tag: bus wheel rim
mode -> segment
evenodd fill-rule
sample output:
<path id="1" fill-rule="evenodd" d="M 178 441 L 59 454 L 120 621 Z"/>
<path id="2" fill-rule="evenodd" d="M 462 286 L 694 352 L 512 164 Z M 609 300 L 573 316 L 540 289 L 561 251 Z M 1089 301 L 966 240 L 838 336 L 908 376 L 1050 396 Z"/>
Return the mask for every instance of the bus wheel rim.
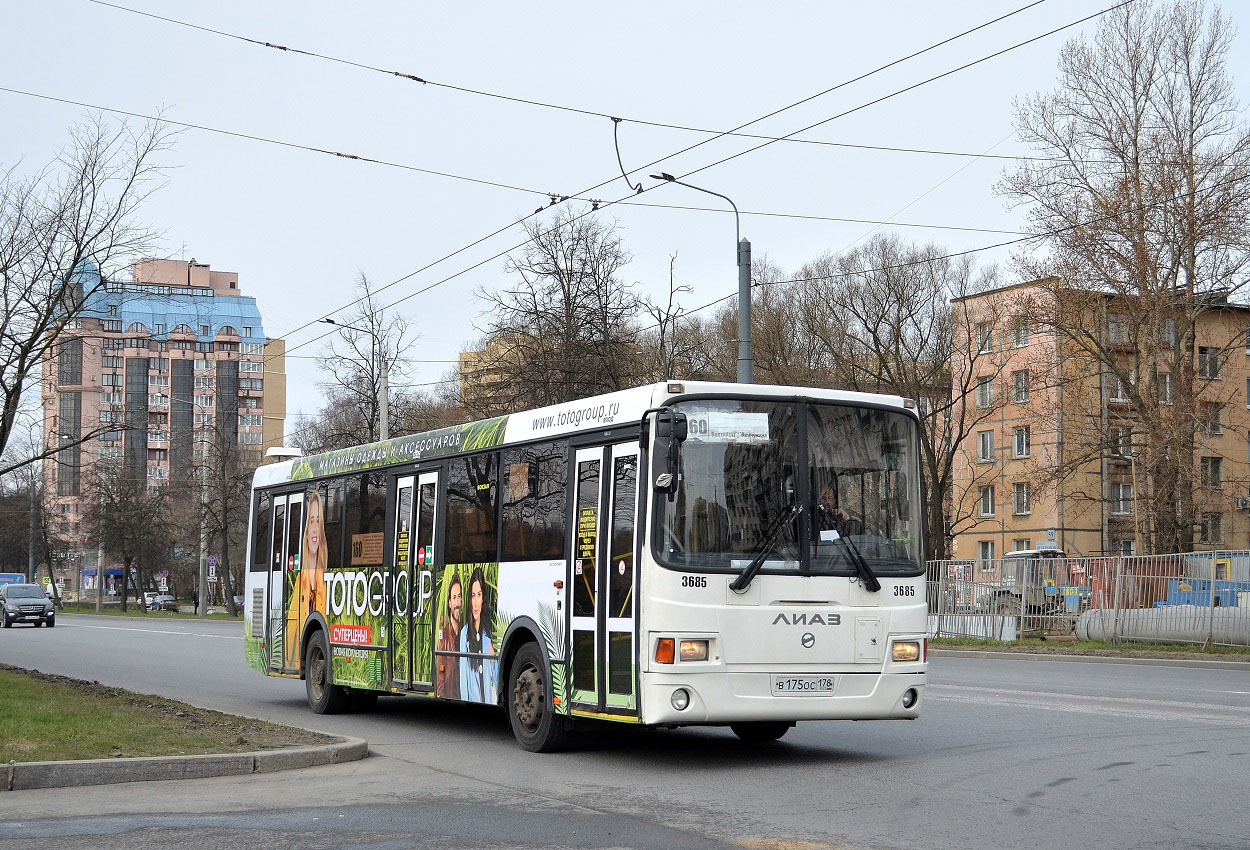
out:
<path id="1" fill-rule="evenodd" d="M 527 665 L 517 677 L 514 694 L 514 705 L 518 722 L 529 732 L 535 732 L 541 723 L 545 706 L 545 696 L 542 679 L 537 670 L 531 665 Z"/>

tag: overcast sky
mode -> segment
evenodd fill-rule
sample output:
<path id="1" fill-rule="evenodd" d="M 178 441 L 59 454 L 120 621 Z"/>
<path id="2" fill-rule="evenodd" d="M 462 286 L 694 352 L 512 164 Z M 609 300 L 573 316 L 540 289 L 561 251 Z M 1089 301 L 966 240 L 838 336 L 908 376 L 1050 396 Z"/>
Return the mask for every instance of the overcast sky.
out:
<path id="1" fill-rule="evenodd" d="M 1028 4 L 1016 2 L 764 3 L 757 2 L 491 3 L 121 0 L 121 5 L 214 30 L 422 77 L 437 86 L 261 46 L 82 0 L 5 0 L 0 40 L 0 87 L 172 120 L 501 184 L 507 189 L 188 128 L 164 157 L 169 183 L 142 210 L 143 221 L 164 231 L 165 255 L 239 273 L 242 293 L 257 297 L 267 335 L 288 338 L 288 435 L 321 406 L 316 360 L 322 328 L 298 328 L 325 316 L 341 316 L 360 271 L 380 288 L 546 206 L 545 192 L 572 195 L 611 179 L 585 197 L 616 201 L 631 194 L 617 167 L 611 120 L 455 91 L 453 86 L 659 123 L 726 131 Z M 980 229 L 958 230 L 886 225 L 908 239 L 965 251 L 1013 238 L 1025 219 L 992 191 L 1007 161 L 780 142 L 699 172 L 690 181 L 731 197 L 742 211 Z M 1000 155 L 1026 153 L 1011 131 L 1013 97 L 1053 88 L 1057 53 L 1064 40 L 1095 30 L 1092 20 L 802 133 L 800 139 Z M 517 226 L 386 289 L 379 297 L 407 315 L 419 335 L 413 383 L 437 383 L 484 319 L 474 290 L 507 284 L 502 253 L 523 242 Z M 683 305 L 695 308 L 736 290 L 733 215 L 618 205 L 598 213 L 616 222 L 633 257 L 624 276 L 658 295 L 667 291 L 669 256 L 675 253 L 677 282 L 693 287 Z M 998 23 L 745 129 L 772 137 L 787 134 L 1100 11 L 1111 1 L 1046 0 Z M 66 140 L 66 128 L 89 111 L 82 107 L 0 91 L 0 167 L 43 165 Z M 878 225 L 743 214 L 742 235 L 784 271 L 860 241 Z M 760 142 L 724 137 L 644 169 L 708 135 L 626 121 L 620 125 L 621 156 L 648 188 L 650 172 L 689 173 Z M 637 203 L 716 207 L 718 199 L 666 185 L 637 198 Z M 1241 101 L 1250 102 L 1250 54 L 1242 36 L 1230 58 Z M 980 253 L 980 263 L 1005 262 L 1009 248 Z M 1229 4 L 1235 23 L 1243 7 Z"/>

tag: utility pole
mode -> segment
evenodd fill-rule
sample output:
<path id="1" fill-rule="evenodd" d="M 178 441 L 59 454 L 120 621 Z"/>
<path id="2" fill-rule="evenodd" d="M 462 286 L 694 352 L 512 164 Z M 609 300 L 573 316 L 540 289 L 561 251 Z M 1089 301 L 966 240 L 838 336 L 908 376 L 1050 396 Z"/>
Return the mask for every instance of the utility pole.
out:
<path id="1" fill-rule="evenodd" d="M 740 235 L 740 216 L 737 206 L 728 196 L 687 183 L 665 172 L 650 175 L 652 179 L 665 181 L 718 197 L 728 202 L 733 209 L 735 217 L 738 278 L 738 353 L 736 378 L 738 383 L 748 384 L 753 383 L 753 363 L 751 339 L 752 328 L 751 313 L 751 246 L 749 241 Z"/>
<path id="2" fill-rule="evenodd" d="M 737 365 L 737 382 L 743 384 L 753 384 L 753 373 L 751 303 L 751 243 L 745 238 L 741 238 L 737 244 L 738 284 L 738 315 L 739 341 Z"/>
<path id="3" fill-rule="evenodd" d="M 27 582 L 35 583 L 35 557 L 37 517 L 37 485 L 35 471 L 31 466 L 30 503 L 30 514 L 28 548 Z"/>

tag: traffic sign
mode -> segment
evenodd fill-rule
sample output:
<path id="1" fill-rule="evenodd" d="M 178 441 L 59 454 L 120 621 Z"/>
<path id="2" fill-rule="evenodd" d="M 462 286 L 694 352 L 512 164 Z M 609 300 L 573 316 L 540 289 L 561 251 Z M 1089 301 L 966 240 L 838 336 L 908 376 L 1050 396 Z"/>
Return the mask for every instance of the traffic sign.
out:
<path id="1" fill-rule="evenodd" d="M 214 567 L 217 565 L 218 561 L 216 556 L 210 555 L 208 558 L 208 564 L 210 567 Z"/>

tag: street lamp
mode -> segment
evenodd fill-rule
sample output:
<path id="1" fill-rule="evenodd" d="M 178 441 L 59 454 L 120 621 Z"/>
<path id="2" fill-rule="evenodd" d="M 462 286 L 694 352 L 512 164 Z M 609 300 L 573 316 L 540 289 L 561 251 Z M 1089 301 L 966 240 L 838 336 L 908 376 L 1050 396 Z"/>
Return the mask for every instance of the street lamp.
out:
<path id="1" fill-rule="evenodd" d="M 350 324 L 339 322 L 332 318 L 325 318 L 318 321 L 340 328 L 344 328 L 367 334 L 370 338 L 371 344 L 371 360 L 378 370 L 379 376 L 378 400 L 379 404 L 379 441 L 389 440 L 389 400 L 388 369 L 383 352 L 378 351 L 377 336 L 373 331 L 360 328 Z"/>
<path id="2" fill-rule="evenodd" d="M 736 205 L 728 196 L 687 183 L 665 172 L 649 175 L 654 179 L 676 184 L 724 199 L 728 202 L 733 209 L 735 216 L 738 276 L 738 305 L 739 343 L 737 365 L 737 382 L 747 384 L 753 383 L 753 362 L 751 346 L 751 294 L 750 290 L 751 254 L 751 246 L 749 241 L 740 236 L 740 215 Z"/>
<path id="3" fill-rule="evenodd" d="M 1144 548 L 1141 535 L 1140 516 L 1138 505 L 1138 489 L 1135 468 L 1136 460 L 1139 456 L 1139 452 L 1131 449 L 1129 453 L 1130 463 L 1130 473 L 1132 481 L 1133 493 L 1133 505 L 1135 532 L 1137 547 L 1139 550 Z M 1144 554 L 1139 551 L 1134 554 Z"/>

